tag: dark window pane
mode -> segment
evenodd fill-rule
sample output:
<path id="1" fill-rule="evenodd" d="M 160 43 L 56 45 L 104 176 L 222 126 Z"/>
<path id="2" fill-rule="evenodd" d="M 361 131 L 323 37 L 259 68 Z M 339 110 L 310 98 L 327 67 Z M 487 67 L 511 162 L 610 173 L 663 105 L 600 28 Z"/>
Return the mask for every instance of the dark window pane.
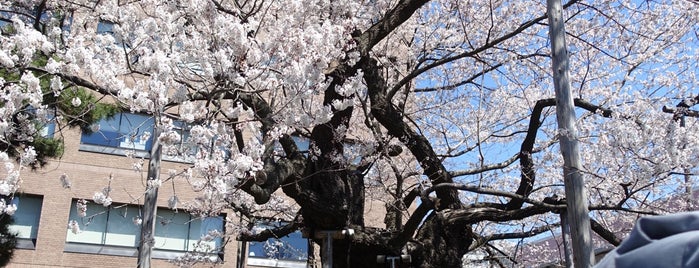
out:
<path id="1" fill-rule="evenodd" d="M 154 122 L 151 116 L 136 114 L 122 113 L 110 118 L 105 118 L 101 120 L 93 133 L 83 133 L 81 137 L 81 143 L 86 144 L 145 151 L 149 151 L 152 145 L 152 135 Z"/>
<path id="2" fill-rule="evenodd" d="M 17 206 L 17 210 L 13 216 L 14 222 L 10 227 L 10 230 L 18 233 L 18 238 L 35 239 L 37 238 L 38 227 L 39 223 L 43 200 L 41 196 L 35 196 L 28 195 L 24 196 L 15 196 L 11 202 Z"/>

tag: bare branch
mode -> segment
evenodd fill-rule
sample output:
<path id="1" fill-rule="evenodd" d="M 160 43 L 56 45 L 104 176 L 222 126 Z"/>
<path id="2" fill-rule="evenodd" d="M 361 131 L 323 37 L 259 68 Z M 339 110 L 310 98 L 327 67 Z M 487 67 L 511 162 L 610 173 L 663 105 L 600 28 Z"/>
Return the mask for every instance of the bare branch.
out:
<path id="1" fill-rule="evenodd" d="M 473 56 L 497 45 L 517 35 L 532 26 L 540 23 L 548 18 L 546 14 L 523 23 L 517 28 L 511 32 L 493 40 L 473 50 L 449 57 L 444 58 L 434 61 L 434 62 L 415 70 L 396 83 L 391 89 L 387 91 L 387 99 L 391 100 L 396 93 L 407 83 L 421 74 L 439 66 L 464 58 Z M 579 1 L 577 0 L 571 0 L 564 5 L 564 9 Z"/>
<path id="2" fill-rule="evenodd" d="M 432 192 L 442 188 L 449 188 L 454 189 L 463 190 L 476 193 L 493 195 L 498 196 L 511 198 L 514 200 L 520 200 L 524 203 L 528 203 L 533 205 L 538 206 L 552 210 L 560 209 L 565 207 L 558 204 L 554 204 L 550 203 L 533 200 L 524 196 L 513 193 L 491 189 L 483 187 L 472 186 L 464 184 L 450 183 L 442 183 L 426 189 L 421 193 L 421 196 L 426 197 Z"/>

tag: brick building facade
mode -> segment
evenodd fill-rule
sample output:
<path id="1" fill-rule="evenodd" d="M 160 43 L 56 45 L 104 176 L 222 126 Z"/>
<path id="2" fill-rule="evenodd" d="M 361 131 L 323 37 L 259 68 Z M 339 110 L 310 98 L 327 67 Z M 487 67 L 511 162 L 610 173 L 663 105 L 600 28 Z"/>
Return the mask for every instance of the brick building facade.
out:
<path id="1" fill-rule="evenodd" d="M 94 211 L 102 206 L 91 202 L 94 194 L 109 186 L 111 190 L 109 196 L 113 202 L 108 211 L 125 211 L 122 221 L 128 221 L 132 226 L 114 224 L 111 229 L 119 227 L 134 230 L 140 228 L 132 221 L 137 219 L 145 187 L 145 172 L 136 172 L 133 167 L 139 158 L 130 158 L 114 153 L 102 153 L 84 150 L 85 144 L 80 143 L 83 137 L 78 129 L 64 130 L 54 138 L 63 138 L 65 145 L 64 154 L 58 159 L 51 160 L 44 168 L 33 171 L 26 169 L 22 172 L 22 184 L 14 202 L 19 204 L 18 216 L 30 213 L 23 209 L 23 202 L 32 203 L 33 207 L 40 205 L 40 209 L 33 209 L 40 215 L 30 215 L 26 217 L 38 219 L 38 224 L 21 222 L 22 226 L 14 229 L 25 229 L 28 234 L 19 235 L 24 241 L 16 252 L 9 267 L 136 267 L 135 255 L 137 243 L 132 240 L 139 235 L 129 234 L 120 234 L 128 238 L 116 239 L 118 246 L 111 246 L 107 239 L 109 235 L 118 233 L 111 230 L 102 231 L 103 241 L 98 241 L 99 231 L 95 232 L 89 237 L 81 238 L 82 233 L 74 234 L 67 228 L 72 212 L 75 219 L 75 200 L 84 199 L 91 203 L 88 207 L 87 215 L 80 225 L 84 234 L 97 228 L 110 212 Z M 179 199 L 183 201 L 193 199 L 196 195 L 189 185 L 176 183 L 172 184 L 165 183 L 159 188 L 158 210 L 168 211 L 167 206 L 168 199 L 176 192 Z M 235 261 L 236 243 L 227 244 L 222 255 L 225 262 Z M 181 163 L 163 161 L 162 168 L 164 174 L 169 169 L 181 167 Z M 154 259 L 154 267 L 165 267 L 172 266 L 162 259 Z M 177 250 L 169 250 L 162 257 L 179 255 Z M 65 188 L 61 180 L 62 176 L 70 182 L 70 188 Z M 170 242 L 184 239 L 173 239 L 162 244 L 164 248 Z M 86 245 L 89 247 L 75 248 L 74 245 Z M 124 246 L 130 240 L 134 244 Z M 176 212 L 187 215 L 185 211 Z"/>
<path id="2" fill-rule="evenodd" d="M 23 182 L 12 202 L 18 205 L 15 225 L 12 229 L 20 233 L 20 242 L 9 267 L 136 267 L 139 226 L 133 222 L 139 218 L 145 187 L 148 158 L 143 158 L 143 171 L 135 171 L 134 166 L 141 158 L 137 157 L 129 158 L 124 155 L 126 151 L 147 156 L 147 148 L 143 147 L 132 150 L 127 150 L 123 140 L 115 145 L 96 145 L 77 129 L 65 129 L 53 137 L 64 139 L 65 151 L 59 159 L 51 160 L 45 167 L 32 171 L 26 168 L 21 174 Z M 168 209 L 168 201 L 175 193 L 181 204 L 190 201 L 199 196 L 185 180 L 179 179 L 174 182 L 166 181 L 159 187 L 158 206 L 158 217 L 156 221 L 156 243 L 153 255 L 153 267 L 177 267 L 167 259 L 175 258 L 193 249 L 196 242 L 205 233 L 207 228 L 224 229 L 224 217 L 235 220 L 235 215 L 231 213 L 203 221 L 181 209 L 176 211 Z M 293 244 L 300 247 L 298 254 L 285 256 L 278 260 L 259 255 L 264 243 L 246 244 L 233 240 L 224 244 L 221 238 L 207 243 L 216 246 L 223 246 L 220 254 L 210 254 L 210 258 L 222 260 L 220 267 L 304 267 L 307 242 L 297 233 L 292 235 Z M 93 195 L 106 187 L 110 187 L 109 195 L 113 203 L 107 208 L 93 202 Z M 171 169 L 182 169 L 187 163 L 163 160 L 161 178 Z M 86 216 L 79 218 L 76 203 L 80 198 L 88 201 Z M 68 228 L 69 220 L 77 220 L 81 229 L 76 235 Z M 70 188 L 65 187 L 62 177 L 70 183 Z"/>

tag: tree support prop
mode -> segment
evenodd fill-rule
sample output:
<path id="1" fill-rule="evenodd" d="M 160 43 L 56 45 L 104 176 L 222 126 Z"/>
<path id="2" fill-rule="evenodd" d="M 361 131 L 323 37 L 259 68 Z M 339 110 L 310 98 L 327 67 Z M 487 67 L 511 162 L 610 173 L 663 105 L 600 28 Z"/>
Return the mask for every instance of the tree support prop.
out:
<path id="1" fill-rule="evenodd" d="M 319 230 L 314 233 L 314 237 L 317 239 L 324 239 L 322 246 L 323 247 L 321 259 L 322 264 L 322 268 L 333 268 L 333 239 L 343 239 L 352 237 L 354 234 L 354 229 L 345 229 L 343 230 Z"/>
<path id="2" fill-rule="evenodd" d="M 397 262 L 399 264 L 403 264 L 403 263 L 407 264 L 411 263 L 411 256 L 409 255 L 392 256 L 382 255 L 377 255 L 377 263 L 383 264 L 384 263 L 390 262 L 390 267 L 392 268 L 396 268 L 401 266 L 396 266 Z"/>

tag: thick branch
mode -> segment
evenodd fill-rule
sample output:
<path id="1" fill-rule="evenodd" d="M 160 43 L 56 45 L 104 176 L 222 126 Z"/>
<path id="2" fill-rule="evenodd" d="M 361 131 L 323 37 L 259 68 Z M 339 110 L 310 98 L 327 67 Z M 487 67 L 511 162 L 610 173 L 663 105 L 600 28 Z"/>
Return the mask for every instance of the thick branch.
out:
<path id="1" fill-rule="evenodd" d="M 617 238 L 616 235 L 607 229 L 594 219 L 590 219 L 591 227 L 591 229 L 601 237 L 611 244 L 615 246 L 619 246 L 621 242 L 621 239 Z"/>
<path id="2" fill-rule="evenodd" d="M 403 144 L 407 146 L 424 170 L 424 174 L 430 179 L 433 185 L 444 183 L 451 183 L 452 179 L 441 162 L 431 146 L 430 142 L 423 136 L 413 130 L 403 121 L 403 117 L 401 112 L 397 110 L 386 96 L 387 87 L 386 82 L 379 70 L 376 60 L 366 57 L 364 57 L 360 63 L 365 75 L 364 76 L 368 89 L 368 92 L 371 103 L 371 114 L 376 118 L 378 122 L 388 130 L 388 134 L 399 139 Z M 436 190 L 437 196 L 440 200 L 439 205 L 439 209 L 450 207 L 456 208 L 461 206 L 457 192 L 453 189 L 444 188 Z"/>
<path id="3" fill-rule="evenodd" d="M 258 233 L 241 232 L 237 237 L 236 240 L 241 241 L 253 241 L 262 242 L 267 240 L 271 238 L 278 238 L 286 236 L 295 231 L 298 230 L 298 223 L 294 222 L 278 227 L 274 228 L 266 229 Z"/>
<path id="4" fill-rule="evenodd" d="M 60 73 L 56 73 L 56 75 L 70 82 L 75 85 L 89 89 L 97 92 L 104 95 L 110 95 L 114 96 L 118 95 L 118 91 L 106 88 L 93 83 L 77 76 L 69 75 Z M 31 71 L 38 72 L 45 74 L 49 74 L 49 72 L 41 68 L 33 67 L 27 67 L 26 69 Z"/>
<path id="5" fill-rule="evenodd" d="M 533 160 L 532 156 L 537 133 L 541 123 L 541 116 L 544 108 L 556 105 L 556 100 L 552 98 L 537 101 L 532 111 L 528 128 L 527 133 L 522 143 L 519 154 L 521 173 L 521 182 L 515 194 L 522 196 L 528 196 L 532 190 L 536 177 Z M 604 117 L 612 117 L 612 111 L 593 104 L 581 99 L 574 99 L 575 106 L 586 110 L 593 113 L 598 113 Z M 523 204 L 523 199 L 512 199 L 507 205 L 507 209 L 515 209 L 520 208 Z"/>
<path id="6" fill-rule="evenodd" d="M 391 240 L 391 244 L 398 248 L 400 248 L 408 242 L 413 236 L 418 228 L 422 224 L 423 220 L 428 213 L 433 209 L 435 204 L 428 198 L 423 198 L 421 203 L 411 215 L 403 227 L 402 231 L 395 237 Z"/>
<path id="7" fill-rule="evenodd" d="M 256 174 L 255 179 L 251 178 L 243 182 L 239 187 L 254 198 L 257 204 L 263 204 L 267 202 L 271 196 L 281 185 L 286 180 L 293 175 L 299 174 L 305 167 L 304 157 L 299 152 L 292 138 L 287 135 L 284 135 L 278 139 L 287 155 L 287 158 L 283 158 L 275 161 L 274 157 L 270 155 L 263 159 L 265 164 L 263 171 Z M 254 93 L 240 92 L 235 89 L 229 89 L 219 92 L 221 99 L 237 99 L 254 111 L 257 118 L 262 124 L 263 134 L 273 128 L 275 122 L 272 117 L 273 111 L 267 102 L 258 95 Z M 199 93 L 188 96 L 190 100 L 205 100 L 212 97 Z M 242 148 L 242 143 L 237 145 Z M 223 85 L 226 81 L 220 81 Z"/>
<path id="8" fill-rule="evenodd" d="M 683 115 L 691 117 L 699 117 L 699 111 L 690 110 L 684 107 L 670 108 L 666 106 L 663 106 L 662 111 L 666 113 L 669 113 L 679 115 Z"/>
<path id="9" fill-rule="evenodd" d="M 537 227 L 532 229 L 528 231 L 508 233 L 501 233 L 484 236 L 476 238 L 474 243 L 471 245 L 470 249 L 473 250 L 491 241 L 495 240 L 516 239 L 532 237 L 542 233 L 547 232 L 555 228 L 561 227 L 559 222 L 554 224 L 549 224 Z"/>
<path id="10" fill-rule="evenodd" d="M 673 119 L 677 122 L 682 116 L 699 117 L 699 112 L 688 109 L 690 108 L 698 103 L 699 103 L 699 94 L 693 98 L 684 99 L 676 105 L 676 108 L 670 108 L 666 106 L 663 106 L 662 111 L 666 113 L 670 113 L 674 114 Z"/>
<path id="11" fill-rule="evenodd" d="M 360 55 L 366 56 L 373 47 L 390 33 L 407 20 L 421 7 L 430 0 L 401 0 L 396 6 L 385 15 L 382 19 L 360 35 L 360 36 L 356 38 Z"/>
<path id="12" fill-rule="evenodd" d="M 442 183 L 426 189 L 420 194 L 424 197 L 427 197 L 431 192 L 439 189 L 446 188 L 462 190 L 483 194 L 487 194 L 491 195 L 511 198 L 513 200 L 518 200 L 523 203 L 527 203 L 538 206 L 546 208 L 553 210 L 562 208 L 561 206 L 549 203 L 534 200 L 518 194 L 490 189 L 483 187 L 473 186 L 464 184 L 450 183 Z"/>
<path id="13" fill-rule="evenodd" d="M 519 158 L 519 153 L 502 162 L 486 165 L 476 168 L 466 170 L 454 171 L 449 172 L 450 176 L 454 177 L 470 175 L 477 174 L 493 170 L 500 169 L 507 167 L 513 163 Z"/>
<path id="14" fill-rule="evenodd" d="M 517 195 L 524 196 L 528 196 L 532 189 L 535 181 L 535 173 L 532 154 L 538 130 L 541 124 L 541 115 L 544 108 L 555 105 L 555 99 L 544 99 L 536 102 L 531 115 L 527 133 L 522 143 L 519 154 L 521 174 L 520 184 L 516 192 Z M 508 210 L 521 208 L 524 201 L 521 199 L 512 199 L 506 206 Z"/>
<path id="15" fill-rule="evenodd" d="M 535 206 L 531 206 L 520 209 L 512 210 L 504 210 L 493 208 L 480 208 L 458 209 L 445 209 L 437 214 L 444 218 L 446 223 L 451 224 L 473 224 L 485 221 L 498 222 L 502 222 L 525 219 L 532 216 L 546 213 L 552 211 L 551 209 L 545 207 Z"/>
<path id="16" fill-rule="evenodd" d="M 270 199 L 272 195 L 281 185 L 288 178 L 297 173 L 300 168 L 304 166 L 304 162 L 300 160 L 292 160 L 284 158 L 278 160 L 275 162 L 271 157 L 265 160 L 264 169 L 256 174 L 254 178 L 249 178 L 240 185 L 240 189 L 253 196 L 257 204 L 264 204 Z"/>
<path id="17" fill-rule="evenodd" d="M 525 238 L 535 236 L 542 233 L 547 232 L 555 228 L 560 227 L 560 223 L 555 223 L 553 224 L 549 224 L 531 229 L 532 230 L 522 232 L 506 233 L 495 234 L 484 237 L 487 241 L 508 239 Z"/>

